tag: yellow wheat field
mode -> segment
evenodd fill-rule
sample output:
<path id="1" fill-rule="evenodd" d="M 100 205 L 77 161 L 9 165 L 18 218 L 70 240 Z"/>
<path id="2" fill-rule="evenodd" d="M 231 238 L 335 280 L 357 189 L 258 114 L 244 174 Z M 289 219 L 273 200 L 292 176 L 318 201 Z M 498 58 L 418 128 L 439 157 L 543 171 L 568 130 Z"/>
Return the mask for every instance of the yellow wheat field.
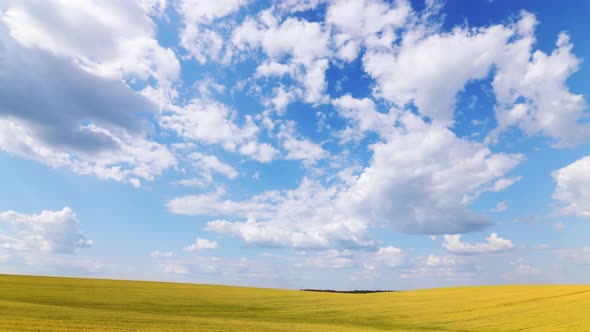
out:
<path id="1" fill-rule="evenodd" d="M 590 331 L 590 285 L 516 286 L 495 286 L 450 288 L 371 294 L 339 294 L 221 286 L 86 279 L 17 276 L 0 275 L 0 331 L 243 331 Z"/>

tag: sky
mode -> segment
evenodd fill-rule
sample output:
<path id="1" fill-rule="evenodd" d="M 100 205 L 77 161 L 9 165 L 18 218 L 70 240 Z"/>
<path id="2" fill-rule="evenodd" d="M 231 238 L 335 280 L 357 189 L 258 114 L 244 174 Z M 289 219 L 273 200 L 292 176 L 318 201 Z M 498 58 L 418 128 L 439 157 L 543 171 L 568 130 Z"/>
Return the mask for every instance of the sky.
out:
<path id="1" fill-rule="evenodd" d="M 587 283 L 590 270 L 590 85 L 589 1 L 429 0 L 256 1 L 250 0 L 79 0 L 0 0 L 0 273 L 94 277 L 289 288 L 370 289 L 408 289 L 462 285 L 536 283 Z"/>

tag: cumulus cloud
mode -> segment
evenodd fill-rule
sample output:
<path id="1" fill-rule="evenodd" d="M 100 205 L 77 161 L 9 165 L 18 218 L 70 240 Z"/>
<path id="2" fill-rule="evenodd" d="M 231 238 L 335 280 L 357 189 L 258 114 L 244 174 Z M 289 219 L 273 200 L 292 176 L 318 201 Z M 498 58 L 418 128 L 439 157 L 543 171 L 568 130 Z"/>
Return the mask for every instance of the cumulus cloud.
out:
<path id="1" fill-rule="evenodd" d="M 248 115 L 244 125 L 239 125 L 236 120 L 236 112 L 230 109 L 225 105 L 209 98 L 194 98 L 185 106 L 170 105 L 168 109 L 160 119 L 160 124 L 164 129 L 172 131 L 185 140 L 207 144 L 220 144 L 225 150 L 238 152 L 261 162 L 270 162 L 278 151 L 269 144 L 258 142 L 257 137 L 259 128 Z"/>
<path id="2" fill-rule="evenodd" d="M 195 243 L 194 243 L 185 247 L 184 250 L 190 252 L 195 251 L 208 250 L 217 249 L 219 245 L 216 241 L 210 240 L 203 238 L 201 238 L 197 237 Z"/>
<path id="3" fill-rule="evenodd" d="M 0 219 L 5 225 L 10 227 L 10 229 L 2 229 L 0 235 L 0 248 L 12 251 L 22 252 L 23 251 L 37 251 L 55 253 L 73 253 L 79 248 L 86 248 L 92 245 L 93 241 L 88 239 L 81 233 L 78 219 L 76 215 L 68 206 L 59 211 L 54 211 L 46 210 L 36 214 L 30 214 L 20 213 L 12 210 L 8 211 L 0 212 Z"/>
<path id="4" fill-rule="evenodd" d="M 478 230 L 488 226 L 492 223 L 483 216 L 471 211 L 467 207 L 468 203 L 483 192 L 492 190 L 489 185 L 502 178 L 504 174 L 520 163 L 522 156 L 491 152 L 485 145 L 456 137 L 451 131 L 435 123 L 427 123 L 411 113 L 406 113 L 397 120 L 403 125 L 383 142 L 372 145 L 373 156 L 369 166 L 365 168 L 356 181 L 347 191 L 353 206 L 357 207 L 357 213 L 376 222 L 384 222 L 400 231 L 425 233 L 429 234 L 455 233 Z"/>
<path id="5" fill-rule="evenodd" d="M 567 79 L 578 70 L 580 61 L 572 52 L 573 45 L 570 41 L 568 35 L 563 32 L 559 34 L 556 44 L 557 48 L 548 54 L 539 50 L 533 51 L 532 47 L 535 41 L 534 28 L 537 23 L 535 17 L 531 14 L 524 12 L 521 20 L 517 26 L 517 34 L 519 38 L 514 42 L 507 45 L 503 54 L 496 59 L 497 71 L 493 81 L 493 87 L 497 102 L 496 115 L 499 126 L 492 134 L 492 138 L 511 126 L 518 126 L 527 136 L 533 136 L 539 134 L 552 138 L 556 147 L 563 147 L 575 145 L 588 141 L 590 137 L 590 128 L 587 122 L 581 121 L 586 117 L 587 107 L 583 96 L 571 93 L 566 84 Z"/>
<path id="6" fill-rule="evenodd" d="M 563 205 L 559 208 L 559 212 L 564 214 L 575 215 L 586 217 L 590 217 L 590 156 L 586 156 L 552 173 L 552 175 L 556 183 L 556 187 L 553 194 L 553 198 L 559 201 Z"/>
<path id="7" fill-rule="evenodd" d="M 386 137 L 391 134 L 394 130 L 397 112 L 382 113 L 377 111 L 374 101 L 368 98 L 359 99 L 353 98 L 349 93 L 339 98 L 332 100 L 332 102 L 341 117 L 346 118 L 349 122 L 349 126 L 344 129 L 340 135 L 343 142 L 354 140 L 358 141 L 365 137 L 367 131 L 372 131 L 376 133 L 381 137 Z"/>
<path id="8" fill-rule="evenodd" d="M 225 31 L 223 31 L 224 24 L 219 24 L 219 20 L 236 12 L 250 1 L 246 0 L 223 0 L 219 1 L 199 0 L 181 0 L 177 7 L 177 10 L 183 18 L 184 26 L 180 33 L 180 43 L 182 47 L 188 51 L 191 56 L 201 63 L 205 63 L 209 60 L 217 61 L 227 59 L 231 54 L 231 50 L 227 49 L 228 44 L 224 37 Z"/>
<path id="9" fill-rule="evenodd" d="M 168 202 L 168 209 L 175 213 L 194 215 L 223 216 L 230 217 L 236 216 L 248 219 L 244 221 L 229 221 L 225 219 L 214 220 L 208 223 L 207 229 L 227 236 L 238 237 L 248 244 L 273 247 L 315 248 L 340 247 L 371 247 L 375 244 L 367 237 L 367 225 L 365 221 L 345 214 L 345 209 L 336 198 L 338 191 L 334 188 L 326 188 L 312 180 L 304 179 L 297 189 L 281 191 L 267 191 L 243 201 L 234 201 L 223 198 L 223 192 L 178 197 Z"/>
<path id="10" fill-rule="evenodd" d="M 281 17 L 277 17 L 271 8 L 261 12 L 256 19 L 248 18 L 232 32 L 232 42 L 237 52 L 252 52 L 260 49 L 264 55 L 256 72 L 258 77 L 265 76 L 288 75 L 299 84 L 289 89 L 276 89 L 273 98 L 282 97 L 282 102 L 275 101 L 270 103 L 275 105 L 277 111 L 281 112 L 287 104 L 297 97 L 308 103 L 316 104 L 325 102 L 327 98 L 325 94 L 326 85 L 325 72 L 329 65 L 329 58 L 331 51 L 329 46 L 330 36 L 321 23 L 290 17 L 280 21 Z"/>
<path id="11" fill-rule="evenodd" d="M 493 233 L 488 237 L 486 238 L 486 242 L 482 243 L 470 243 L 461 241 L 461 235 L 457 234 L 453 235 L 444 235 L 442 245 L 448 252 L 459 255 L 474 255 L 500 252 L 513 249 L 515 247 L 511 240 L 500 237 L 495 233 Z"/>
<path id="12" fill-rule="evenodd" d="M 216 220 L 208 223 L 208 229 L 226 235 L 240 237 L 245 243 L 272 246 L 303 247 L 326 247 L 346 244 L 352 246 L 373 246 L 366 233 L 368 228 L 384 224 L 401 232 L 436 234 L 441 234 L 449 231 L 460 232 L 479 230 L 490 225 L 491 221 L 467 208 L 469 201 L 482 192 L 482 188 L 495 181 L 523 159 L 517 155 L 494 154 L 482 144 L 459 139 L 447 129 L 433 124 L 427 124 L 412 114 L 399 119 L 405 124 L 405 128 L 401 128 L 386 142 L 375 144 L 373 160 L 350 185 L 326 187 L 306 178 L 297 189 L 284 191 L 267 191 L 244 201 L 235 201 L 223 198 L 223 192 L 178 197 L 168 202 L 168 207 L 173 213 L 247 218 L 247 221 Z M 429 165 L 423 165 L 423 160 L 430 160 Z"/>
<path id="13" fill-rule="evenodd" d="M 453 123 L 456 94 L 464 88 L 468 81 L 482 79 L 487 76 L 495 60 L 504 50 L 505 45 L 513 34 L 512 30 L 502 25 L 481 28 L 456 28 L 448 33 L 436 32 L 428 34 L 425 29 L 416 28 L 407 33 L 395 51 L 383 50 L 370 50 L 363 56 L 363 67 L 378 82 L 374 94 L 395 103 L 401 107 L 411 102 L 416 106 L 419 112 L 444 125 L 449 125 Z"/>
<path id="14" fill-rule="evenodd" d="M 140 185 L 140 179 L 150 180 L 177 162 L 166 147 L 149 139 L 153 129 L 149 123 L 149 114 L 155 113 L 157 109 L 153 103 L 120 80 L 126 77 L 135 77 L 139 79 L 154 79 L 160 87 L 167 85 L 178 76 L 177 62 L 171 51 L 161 48 L 153 37 L 154 32 L 151 21 L 142 8 L 134 4 L 105 3 L 100 9 L 90 2 L 47 2 L 40 5 L 30 1 L 7 1 L 2 4 L 4 10 L 0 19 L 0 87 L 1 104 L 0 111 L 0 149 L 56 167 L 67 167 L 80 174 L 93 174 L 100 177 Z M 62 14 L 77 18 L 73 21 L 63 20 Z M 96 16 L 103 11 L 104 17 Z"/>
<path id="15" fill-rule="evenodd" d="M 347 62 L 356 59 L 362 46 L 371 49 L 382 48 L 391 49 L 394 41 L 398 38 L 398 30 L 402 27 L 412 12 L 411 6 L 405 1 L 388 2 L 377 0 L 343 0 L 331 2 L 326 13 L 326 24 L 331 25 L 336 32 L 333 38 L 337 52 L 337 56 Z"/>

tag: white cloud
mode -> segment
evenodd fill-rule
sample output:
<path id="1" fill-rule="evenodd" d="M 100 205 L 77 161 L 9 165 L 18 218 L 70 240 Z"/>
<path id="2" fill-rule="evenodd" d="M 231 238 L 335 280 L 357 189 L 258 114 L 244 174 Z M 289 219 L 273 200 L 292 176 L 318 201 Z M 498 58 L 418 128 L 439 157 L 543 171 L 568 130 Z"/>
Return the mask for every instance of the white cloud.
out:
<path id="1" fill-rule="evenodd" d="M 481 254 L 494 253 L 513 249 L 515 247 L 511 240 L 500 237 L 495 233 L 493 233 L 488 237 L 486 238 L 486 242 L 473 244 L 471 243 L 461 241 L 461 235 L 457 234 L 453 235 L 444 235 L 444 241 L 442 245 L 445 249 L 451 253 L 459 255 L 476 255 Z"/>
<path id="2" fill-rule="evenodd" d="M 520 163 L 522 156 L 491 152 L 485 145 L 456 137 L 451 131 L 435 123 L 428 124 L 413 114 L 407 112 L 398 119 L 401 125 L 386 141 L 372 145 L 373 156 L 369 165 L 362 172 L 355 183 L 347 191 L 347 199 L 351 200 L 345 205 L 355 207 L 357 216 L 379 223 L 385 223 L 397 230 L 405 232 L 433 234 L 456 233 L 478 230 L 490 225 L 490 221 L 467 208 L 468 203 L 483 192 L 491 190 L 490 184 L 500 179 L 510 170 Z"/>
<path id="3" fill-rule="evenodd" d="M 294 126 L 294 122 L 290 122 L 285 125 L 281 125 L 278 137 L 281 141 L 281 145 L 287 152 L 285 159 L 290 160 L 301 160 L 306 167 L 312 166 L 320 160 L 328 156 L 328 153 L 319 145 L 305 138 L 298 138 Z"/>
<path id="4" fill-rule="evenodd" d="M 557 48 L 548 54 L 538 50 L 533 52 L 532 47 L 535 41 L 534 30 L 536 23 L 535 17 L 531 14 L 524 12 L 517 28 L 519 39 L 506 46 L 505 52 L 496 60 L 497 70 L 493 83 L 494 92 L 497 100 L 496 115 L 499 124 L 497 130 L 492 134 L 492 138 L 510 126 L 517 126 L 529 136 L 540 134 L 553 138 L 556 146 L 562 147 L 574 145 L 585 142 L 590 138 L 590 128 L 588 123 L 579 122 L 584 116 L 587 106 L 582 95 L 572 94 L 566 84 L 567 79 L 579 68 L 580 60 L 571 53 L 573 47 L 566 33 L 560 33 L 556 44 Z"/>
<path id="5" fill-rule="evenodd" d="M 225 235 L 239 237 L 246 243 L 267 246 L 305 247 L 320 248 L 347 245 L 352 247 L 373 246 L 374 242 L 367 238 L 367 229 L 381 224 L 403 232 L 438 234 L 479 230 L 492 224 L 488 219 L 467 209 L 467 204 L 475 197 L 485 191 L 494 189 L 490 185 L 519 163 L 522 157 L 518 155 L 494 154 L 482 144 L 457 138 L 454 134 L 444 127 L 425 123 L 415 115 L 407 114 L 399 118 L 404 127 L 397 128 L 387 141 L 373 145 L 374 155 L 371 162 L 358 177 L 353 177 L 349 183 L 325 187 L 314 181 L 305 178 L 297 189 L 282 191 L 268 191 L 241 201 L 226 199 L 223 192 L 178 197 L 168 202 L 168 208 L 173 213 L 237 218 L 245 221 L 216 220 L 208 223 L 208 229 Z"/>
<path id="6" fill-rule="evenodd" d="M 99 177 L 140 185 L 140 179 L 149 180 L 177 163 L 165 146 L 151 140 L 149 135 L 153 129 L 146 117 L 156 113 L 156 106 L 120 80 L 124 78 L 154 79 L 161 84 L 175 79 L 178 70 L 165 67 L 174 65 L 176 59 L 160 58 L 160 51 L 167 54 L 167 50 L 160 49 L 153 37 L 151 22 L 140 7 L 133 4 L 104 3 L 104 8 L 86 1 L 36 4 L 30 1 L 8 1 L 1 5 L 5 9 L 0 18 L 1 70 L 0 149 L 19 156 L 47 164 L 53 167 L 67 167 L 80 174 L 93 174 Z M 146 38 L 156 44 L 155 48 L 144 50 L 146 54 L 131 54 L 143 50 L 136 42 L 141 44 Z M 76 19 L 69 21 L 62 19 L 70 15 Z M 126 33 L 120 32 L 124 24 Z"/>
<path id="7" fill-rule="evenodd" d="M 272 102 L 280 113 L 296 96 L 311 104 L 324 103 L 327 99 L 325 92 L 326 87 L 325 72 L 329 64 L 328 59 L 331 53 L 329 46 L 330 35 L 320 23 L 289 17 L 279 23 L 279 19 L 270 8 L 261 12 L 256 19 L 248 18 L 232 32 L 232 42 L 237 52 L 251 52 L 260 48 L 264 55 L 256 73 L 258 77 L 267 76 L 284 75 L 288 74 L 300 84 L 295 87 L 275 90 L 275 94 L 271 99 L 281 98 Z"/>
<path id="8" fill-rule="evenodd" d="M 393 102 L 402 107 L 411 101 L 415 104 L 419 112 L 444 125 L 452 125 L 455 106 L 455 98 L 458 92 L 462 90 L 468 81 L 482 79 L 487 76 L 497 57 L 501 55 L 508 40 L 514 32 L 500 24 L 486 28 L 456 28 L 448 33 L 433 33 L 421 36 L 421 27 L 412 27 L 400 44 L 394 51 L 380 50 L 368 50 L 363 59 L 364 69 L 378 82 L 374 94 Z"/>
<path id="9" fill-rule="evenodd" d="M 11 227 L 11 231 L 10 235 L 0 234 L 0 248 L 18 251 L 38 251 L 56 253 L 73 253 L 79 248 L 86 248 L 92 245 L 93 241 L 86 238 L 80 231 L 79 222 L 75 213 L 69 207 L 65 207 L 60 211 L 52 211 L 46 210 L 36 214 L 26 214 L 13 211 L 8 211 L 0 212 L 0 221 Z M 2 231 L 8 231 L 3 228 Z"/>
<path id="10" fill-rule="evenodd" d="M 358 99 L 354 98 L 349 94 L 336 99 L 332 100 L 332 104 L 334 105 L 341 116 L 349 121 L 350 125 L 341 134 L 343 143 L 352 140 L 359 140 L 365 137 L 366 131 L 374 131 L 381 137 L 386 137 L 391 134 L 394 130 L 397 112 L 381 113 L 376 111 L 375 103 L 369 98 Z"/>
<path id="11" fill-rule="evenodd" d="M 566 228 L 566 225 L 562 222 L 558 222 L 554 224 L 554 228 L 558 231 L 560 231 Z"/>
<path id="12" fill-rule="evenodd" d="M 452 257 L 446 256 L 439 256 L 431 254 L 427 257 L 425 264 L 428 267 L 446 267 L 453 266 L 456 264 L 456 260 Z"/>
<path id="13" fill-rule="evenodd" d="M 185 266 L 180 264 L 161 264 L 161 266 L 162 270 L 166 273 L 173 274 L 185 275 L 190 273 L 189 269 Z"/>
<path id="14" fill-rule="evenodd" d="M 563 249 L 559 249 L 552 251 L 557 257 L 562 258 L 568 259 L 577 264 L 581 264 L 583 265 L 590 264 L 590 246 L 586 246 L 588 247 L 575 248 Z"/>
<path id="15" fill-rule="evenodd" d="M 150 253 L 151 258 L 152 257 L 157 258 L 166 258 L 173 257 L 174 255 L 174 253 L 169 251 L 168 252 L 164 251 L 156 250 Z"/>
<path id="16" fill-rule="evenodd" d="M 499 202 L 497 204 L 494 208 L 490 209 L 491 212 L 502 212 L 507 210 L 508 209 L 508 205 L 503 201 Z"/>
<path id="17" fill-rule="evenodd" d="M 129 183 L 137 187 L 141 185 L 140 179 L 151 181 L 165 170 L 175 165 L 177 161 L 163 145 L 143 139 L 139 137 L 129 136 L 117 137 L 107 130 L 88 126 L 87 131 L 106 138 L 111 141 L 117 146 L 117 150 L 104 149 L 90 153 L 79 152 L 74 149 L 62 148 L 50 144 L 37 137 L 35 132 L 19 121 L 13 121 L 0 119 L 0 147 L 6 152 L 43 163 L 55 168 L 66 167 L 78 174 L 87 175 L 94 175 L 101 179 L 112 180 Z"/>
<path id="18" fill-rule="evenodd" d="M 1 18 L 2 22 L 9 28 L 11 36 L 24 46 L 37 47 L 55 54 L 63 55 L 75 59 L 78 65 L 95 74 L 115 78 L 122 78 L 131 75 L 141 79 L 154 78 L 158 83 L 158 87 L 170 90 L 171 83 L 179 76 L 180 65 L 174 53 L 171 49 L 161 47 L 155 38 L 155 25 L 148 15 L 153 8 L 149 3 L 137 1 L 128 1 L 124 2 L 112 0 L 98 2 L 88 1 L 62 1 L 54 0 L 46 1 L 41 4 L 35 1 L 8 1 L 4 3 L 4 12 Z M 158 6 L 157 2 L 152 4 Z"/>
<path id="19" fill-rule="evenodd" d="M 553 194 L 553 198 L 559 201 L 563 205 L 559 210 L 560 213 L 571 215 L 576 215 L 586 217 L 590 217 L 590 156 L 586 156 L 552 173 L 552 175 L 556 183 L 556 188 Z"/>
<path id="20" fill-rule="evenodd" d="M 520 275 L 528 276 L 532 276 L 537 275 L 541 272 L 538 269 L 530 265 L 526 264 L 520 264 L 515 267 L 515 272 Z"/>
<path id="21" fill-rule="evenodd" d="M 250 2 L 247 0 L 222 0 L 218 1 L 202 0 L 182 0 L 177 7 L 177 10 L 183 18 L 184 26 L 180 33 L 180 45 L 189 52 L 189 54 L 202 64 L 209 60 L 223 62 L 228 60 L 231 55 L 231 49 L 228 49 L 229 44 L 226 38 L 225 24 L 219 24 L 219 20 L 238 11 L 243 6 Z"/>
<path id="22" fill-rule="evenodd" d="M 160 119 L 160 124 L 164 129 L 172 131 L 185 140 L 208 144 L 220 144 L 225 150 L 238 152 L 260 162 L 270 162 L 278 151 L 269 144 L 258 142 L 257 137 L 259 129 L 250 116 L 246 116 L 246 122 L 241 126 L 236 123 L 236 112 L 222 104 L 209 98 L 194 98 L 185 106 L 170 105 L 168 110 Z"/>
<path id="23" fill-rule="evenodd" d="M 179 197 L 168 202 L 168 209 L 174 213 L 194 215 L 223 216 L 236 216 L 241 219 L 247 217 L 247 221 L 214 220 L 208 223 L 207 229 L 222 234 L 241 238 L 245 243 L 263 246 L 278 247 L 313 248 L 344 247 L 371 247 L 375 243 L 367 238 L 367 225 L 365 220 L 353 218 L 345 214 L 345 209 L 336 198 L 338 191 L 333 188 L 325 188 L 312 180 L 304 179 L 297 189 L 282 191 L 268 191 L 243 201 L 235 201 L 223 199 L 222 193 L 214 193 Z"/>
<path id="24" fill-rule="evenodd" d="M 397 38 L 397 30 L 403 26 L 412 11 L 410 5 L 405 1 L 397 1 L 390 3 L 377 0 L 343 0 L 331 2 L 326 12 L 326 24 L 331 25 L 336 32 L 334 39 L 338 57 L 347 61 L 351 61 L 357 58 L 360 48 L 364 46 L 368 49 L 381 48 L 389 49 Z"/>
<path id="25" fill-rule="evenodd" d="M 217 157 L 210 155 L 204 155 L 198 152 L 193 152 L 187 157 L 192 161 L 194 166 L 198 169 L 206 173 L 206 174 L 215 173 L 221 174 L 231 179 L 235 179 L 238 175 L 238 172 L 231 166 L 227 164 L 220 161 Z"/>
<path id="26" fill-rule="evenodd" d="M 190 252 L 195 251 L 206 250 L 210 250 L 217 249 L 219 245 L 216 241 L 209 240 L 204 238 L 201 238 L 197 237 L 195 243 L 194 243 L 185 247 L 184 250 Z"/>

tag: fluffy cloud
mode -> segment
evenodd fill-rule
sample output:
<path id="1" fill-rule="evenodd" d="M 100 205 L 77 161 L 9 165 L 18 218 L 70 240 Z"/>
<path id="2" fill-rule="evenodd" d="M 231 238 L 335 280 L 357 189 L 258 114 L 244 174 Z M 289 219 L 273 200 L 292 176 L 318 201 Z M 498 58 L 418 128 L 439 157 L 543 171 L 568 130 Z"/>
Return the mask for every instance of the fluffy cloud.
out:
<path id="1" fill-rule="evenodd" d="M 390 3 L 378 0 L 341 0 L 332 2 L 328 7 L 325 20 L 327 24 L 331 25 L 336 32 L 335 36 L 333 37 L 338 57 L 349 62 L 356 59 L 362 45 L 368 49 L 382 48 L 389 49 L 397 38 L 396 31 L 403 26 L 412 11 L 410 5 L 405 1 L 397 1 Z"/>
<path id="2" fill-rule="evenodd" d="M 343 142 L 351 140 L 359 140 L 365 137 L 365 133 L 368 131 L 376 132 L 380 137 L 386 137 L 394 131 L 396 116 L 395 112 L 383 113 L 376 111 L 376 106 L 373 100 L 368 98 L 358 99 L 354 98 L 349 94 L 333 100 L 332 103 L 336 108 L 340 116 L 348 120 L 350 125 L 340 134 Z"/>
<path id="3" fill-rule="evenodd" d="M 278 97 L 281 92 L 290 94 L 288 102 L 278 103 L 274 102 L 278 111 L 282 111 L 286 105 L 296 97 L 302 98 L 306 102 L 315 104 L 325 102 L 327 98 L 324 93 L 326 88 L 325 72 L 329 64 L 329 57 L 331 53 L 329 46 L 330 35 L 320 23 L 289 17 L 281 22 L 271 8 L 260 13 L 257 19 L 247 19 L 232 32 L 232 42 L 238 52 L 250 52 L 254 50 L 261 49 L 265 57 L 256 72 L 258 76 L 274 76 L 278 74 L 289 74 L 299 85 L 287 91 L 280 89 L 276 90 L 274 98 Z"/>
<path id="4" fill-rule="evenodd" d="M 556 188 L 552 196 L 563 205 L 559 211 L 565 214 L 577 215 L 585 217 L 590 217 L 590 155 L 576 161 L 552 173 L 552 175 L 556 183 Z"/>
<path id="5" fill-rule="evenodd" d="M 36 47 L 52 53 L 73 58 L 83 68 L 97 75 L 115 78 L 126 77 L 130 75 L 143 79 L 151 77 L 157 80 L 161 86 L 167 87 L 179 76 L 180 66 L 172 50 L 160 46 L 155 38 L 155 26 L 148 15 L 156 4 L 161 10 L 162 6 L 155 2 L 128 1 L 124 2 L 109 0 L 98 3 L 91 1 L 78 1 L 72 2 L 53 0 L 40 3 L 28 1 L 5 1 L 2 21 L 9 29 L 11 36 L 21 44 L 28 47 Z"/>
<path id="6" fill-rule="evenodd" d="M 459 255 L 476 255 L 481 254 L 494 253 L 514 249 L 514 244 L 510 240 L 499 237 L 496 233 L 492 233 L 489 237 L 486 238 L 486 242 L 473 244 L 471 243 L 461 241 L 461 235 L 457 234 L 453 235 L 444 235 L 443 239 L 444 239 L 442 246 L 451 253 Z"/>
<path id="7" fill-rule="evenodd" d="M 151 180 L 164 170 L 176 164 L 176 160 L 164 146 L 149 139 L 152 129 L 148 116 L 157 110 L 154 104 L 122 82 L 121 78 L 155 79 L 158 88 L 169 84 L 178 74 L 178 62 L 171 51 L 160 48 L 153 37 L 154 29 L 143 8 L 134 4 L 104 3 L 104 7 L 97 7 L 94 3 L 81 1 L 72 3 L 50 1 L 41 5 L 28 1 L 17 2 L 9 1 L 2 4 L 4 10 L 0 18 L 0 86 L 1 105 L 0 110 L 0 149 L 56 167 L 68 167 L 79 174 L 94 174 L 100 177 L 140 185 L 140 179 Z M 65 20 L 62 14 L 76 19 L 72 21 Z"/>
<path id="8" fill-rule="evenodd" d="M 86 248 L 92 245 L 93 241 L 86 238 L 80 231 L 79 222 L 76 215 L 68 206 L 59 211 L 43 211 L 37 214 L 25 214 L 12 211 L 0 212 L 0 221 L 11 227 L 9 234 L 4 233 L 7 229 L 2 229 L 4 234 L 0 234 L 0 248 L 12 251 L 36 251 L 56 253 L 73 253 L 79 248 Z"/>
<path id="9" fill-rule="evenodd" d="M 193 152 L 188 157 L 193 163 L 193 165 L 207 176 L 210 177 L 210 173 L 216 173 L 221 174 L 231 179 L 235 179 L 238 175 L 238 172 L 231 166 L 225 163 L 221 162 L 218 158 L 214 156 L 204 155 L 197 152 Z"/>
<path id="10" fill-rule="evenodd" d="M 224 199 L 221 192 L 180 197 L 170 201 L 167 206 L 173 213 L 244 218 L 248 221 L 215 220 L 208 224 L 208 229 L 226 235 L 240 237 L 245 243 L 269 246 L 305 247 L 322 248 L 346 244 L 350 246 L 373 246 L 366 233 L 368 228 L 384 224 L 401 232 L 439 234 L 452 230 L 457 233 L 481 229 L 492 224 L 488 219 L 467 209 L 467 204 L 487 186 L 519 163 L 521 157 L 517 155 L 494 154 L 482 144 L 459 139 L 444 127 L 425 123 L 414 115 L 407 114 L 399 120 L 405 124 L 388 141 L 373 145 L 374 155 L 370 165 L 348 186 L 325 187 L 311 180 L 304 180 L 297 189 L 285 191 L 268 191 L 243 201 Z M 428 165 L 423 165 L 423 160 L 429 160 Z"/>
<path id="11" fill-rule="evenodd" d="M 326 188 L 313 181 L 305 179 L 297 189 L 282 191 L 268 191 L 244 201 L 235 201 L 223 199 L 222 193 L 216 193 L 179 197 L 168 202 L 168 209 L 175 213 L 194 215 L 225 216 L 247 218 L 247 221 L 214 220 L 208 223 L 207 229 L 227 236 L 239 237 L 247 244 L 274 247 L 314 248 L 343 247 L 372 247 L 375 243 L 367 238 L 367 225 L 364 220 L 353 218 L 345 214 L 346 209 L 336 198 L 338 191 L 333 188 Z"/>
<path id="12" fill-rule="evenodd" d="M 293 122 L 291 122 L 284 125 L 281 125 L 278 137 L 281 141 L 281 145 L 287 152 L 285 159 L 290 160 L 301 160 L 304 166 L 308 167 L 313 165 L 318 161 L 328 156 L 328 153 L 319 145 L 307 139 L 298 137 Z"/>
<path id="13" fill-rule="evenodd" d="M 494 154 L 485 145 L 456 137 L 451 131 L 435 123 L 428 124 L 413 114 L 407 113 L 398 118 L 403 127 L 397 129 L 386 141 L 372 145 L 373 155 L 370 165 L 363 170 L 356 182 L 348 189 L 347 194 L 351 201 L 347 205 L 356 207 L 356 213 L 377 223 L 385 223 L 400 231 L 432 234 L 455 233 L 478 230 L 490 225 L 490 221 L 484 217 L 467 209 L 467 204 L 483 192 L 493 190 L 492 184 L 500 179 L 523 159 L 521 155 Z"/>
<path id="14" fill-rule="evenodd" d="M 180 45 L 187 50 L 191 56 L 201 63 L 205 63 L 209 60 L 216 60 L 225 59 L 224 51 L 227 51 L 227 44 L 222 31 L 218 31 L 223 24 L 214 25 L 213 23 L 239 10 L 241 6 L 246 4 L 250 1 L 244 0 L 223 0 L 219 1 L 199 0 L 181 0 L 177 8 L 178 12 L 183 16 L 184 26 L 180 34 Z M 227 54 L 231 56 L 231 51 Z"/>
<path id="15" fill-rule="evenodd" d="M 374 94 L 391 101 L 402 107 L 411 102 L 415 104 L 419 112 L 444 125 L 450 125 L 453 121 L 456 94 L 462 90 L 468 81 L 482 79 L 487 76 L 497 57 L 501 54 L 513 31 L 501 25 L 475 29 L 463 28 L 456 28 L 449 33 L 437 33 L 415 36 L 408 32 L 396 51 L 376 50 L 368 51 L 363 58 L 364 69 L 378 82 Z M 416 34 L 420 32 L 420 28 L 410 31 Z"/>
<path id="16" fill-rule="evenodd" d="M 185 107 L 170 105 L 168 110 L 160 119 L 160 124 L 164 129 L 172 131 L 185 140 L 207 144 L 219 144 L 226 150 L 239 152 L 261 162 L 270 162 L 277 152 L 270 144 L 257 142 L 258 127 L 248 115 L 246 119 L 245 124 L 241 126 L 236 123 L 236 113 L 224 105 L 209 98 L 194 98 Z"/>
<path id="17" fill-rule="evenodd" d="M 510 126 L 518 126 L 529 136 L 540 134 L 553 138 L 556 146 L 561 147 L 574 145 L 588 141 L 590 137 L 590 128 L 588 124 L 580 121 L 584 116 L 587 106 L 582 95 L 577 95 L 570 92 L 566 84 L 567 79 L 579 68 L 580 60 L 571 52 L 573 47 L 566 33 L 559 33 L 556 44 L 557 48 L 548 54 L 538 50 L 533 52 L 532 47 L 535 41 L 534 28 L 537 22 L 533 14 L 523 13 L 523 17 L 517 26 L 517 33 L 520 39 L 506 46 L 505 52 L 496 60 L 497 70 L 493 83 L 494 92 L 498 103 L 496 114 L 498 122 L 498 129 L 491 135 L 496 135 Z"/>
<path id="18" fill-rule="evenodd" d="M 207 250 L 217 249 L 219 244 L 215 241 L 210 240 L 203 238 L 196 238 L 196 239 L 195 243 L 185 247 L 184 250 L 190 252 L 194 251 Z"/>

